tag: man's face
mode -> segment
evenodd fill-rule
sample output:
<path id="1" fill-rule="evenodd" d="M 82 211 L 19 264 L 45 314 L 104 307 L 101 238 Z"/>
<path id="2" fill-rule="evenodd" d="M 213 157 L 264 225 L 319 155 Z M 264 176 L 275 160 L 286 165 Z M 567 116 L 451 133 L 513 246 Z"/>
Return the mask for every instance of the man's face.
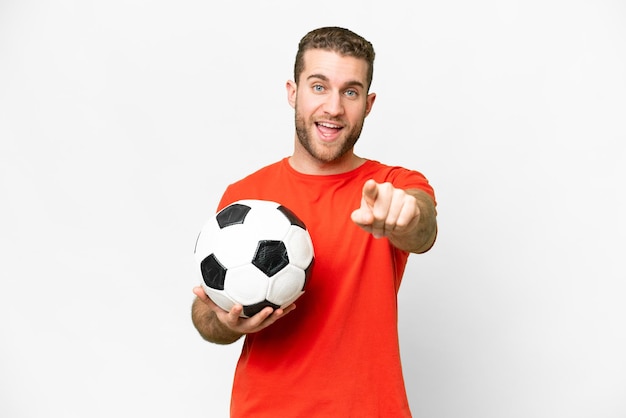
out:
<path id="1" fill-rule="evenodd" d="M 296 132 L 299 144 L 312 157 L 319 162 L 324 163 L 334 162 L 352 154 L 352 150 L 360 135 L 363 126 L 364 118 L 368 115 L 375 98 L 374 94 L 367 95 L 367 75 L 368 65 L 365 60 L 340 55 L 334 52 L 318 49 L 306 51 L 304 57 L 305 67 L 296 85 L 288 84 L 289 101 L 295 109 Z"/>

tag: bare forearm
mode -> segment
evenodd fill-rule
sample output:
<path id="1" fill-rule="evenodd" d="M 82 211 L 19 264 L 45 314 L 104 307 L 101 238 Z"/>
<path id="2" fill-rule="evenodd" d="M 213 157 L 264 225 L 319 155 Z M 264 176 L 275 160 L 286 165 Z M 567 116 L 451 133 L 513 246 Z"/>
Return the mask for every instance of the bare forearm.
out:
<path id="1" fill-rule="evenodd" d="M 423 253 L 428 251 L 434 244 L 437 234 L 436 208 L 432 199 L 426 192 L 416 189 L 405 190 L 416 199 L 419 210 L 419 218 L 414 227 L 400 235 L 390 234 L 389 238 L 392 244 L 398 248 L 414 253 Z"/>
<path id="2" fill-rule="evenodd" d="M 243 334 L 237 333 L 229 329 L 220 322 L 216 314 L 208 305 L 198 298 L 196 298 L 193 303 L 192 308 L 192 321 L 201 336 L 207 341 L 218 344 L 230 344 L 238 340 Z"/>

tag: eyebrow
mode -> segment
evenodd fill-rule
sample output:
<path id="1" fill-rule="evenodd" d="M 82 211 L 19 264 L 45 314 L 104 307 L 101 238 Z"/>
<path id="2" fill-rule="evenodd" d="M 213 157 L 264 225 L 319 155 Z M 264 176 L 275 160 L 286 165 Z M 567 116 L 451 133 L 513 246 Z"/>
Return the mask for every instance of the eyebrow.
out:
<path id="1" fill-rule="evenodd" d="M 307 77 L 307 80 L 315 79 L 319 79 L 323 81 L 329 81 L 328 77 L 322 74 L 312 74 Z M 345 87 L 356 86 L 360 87 L 364 89 L 365 87 L 362 82 L 361 82 L 357 80 L 353 80 L 345 83 L 344 84 Z"/>

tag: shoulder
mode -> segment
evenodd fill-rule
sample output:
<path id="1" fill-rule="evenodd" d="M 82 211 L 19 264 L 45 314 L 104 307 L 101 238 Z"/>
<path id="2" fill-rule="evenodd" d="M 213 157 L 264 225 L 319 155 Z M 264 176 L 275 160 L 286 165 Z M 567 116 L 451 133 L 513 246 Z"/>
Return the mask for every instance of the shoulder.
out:
<path id="1" fill-rule="evenodd" d="M 400 166 L 384 164 L 375 160 L 367 160 L 363 167 L 366 175 L 371 175 L 376 179 L 393 183 L 398 182 L 411 181 L 420 183 L 424 182 L 428 182 L 426 176 L 419 171 Z"/>
<path id="2" fill-rule="evenodd" d="M 425 191 L 434 199 L 434 191 L 429 181 L 424 174 L 419 171 L 396 165 L 388 165 L 375 160 L 367 160 L 363 167 L 364 175 L 374 179 L 378 183 L 388 182 L 392 184 L 397 188 L 408 189 L 417 189 Z"/>
<path id="3" fill-rule="evenodd" d="M 256 179 L 275 175 L 279 175 L 285 160 L 281 160 L 265 166 L 247 175 L 234 183 L 232 184 L 244 183 L 250 181 L 252 181 Z"/>
<path id="4" fill-rule="evenodd" d="M 230 184 L 227 189 L 230 189 L 244 187 L 249 187 L 252 185 L 265 184 L 263 183 L 271 182 L 283 175 L 284 165 L 285 160 L 281 160 L 265 166 Z"/>
<path id="5" fill-rule="evenodd" d="M 267 193 L 271 191 L 284 175 L 285 158 L 274 163 L 267 165 L 228 185 L 222 197 L 219 207 L 220 209 L 229 204 L 237 200 L 246 199 L 268 199 Z"/>

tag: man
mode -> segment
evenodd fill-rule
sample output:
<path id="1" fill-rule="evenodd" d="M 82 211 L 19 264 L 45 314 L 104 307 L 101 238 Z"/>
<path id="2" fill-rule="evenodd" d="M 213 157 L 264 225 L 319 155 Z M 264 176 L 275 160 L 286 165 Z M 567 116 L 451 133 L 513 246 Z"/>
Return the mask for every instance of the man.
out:
<path id="1" fill-rule="evenodd" d="M 245 335 L 244 345 L 235 373 L 231 402 L 231 417 L 360 417 L 411 417 L 400 362 L 397 322 L 397 294 L 409 253 L 422 253 L 432 248 L 437 232 L 434 193 L 425 177 L 416 171 L 386 165 L 359 157 L 353 152 L 366 116 L 370 113 L 376 96 L 369 92 L 373 71 L 374 51 L 370 42 L 344 28 L 327 27 L 310 31 L 300 42 L 294 69 L 294 80 L 286 83 L 288 102 L 295 110 L 295 142 L 292 156 L 268 166 L 229 186 L 222 197 L 218 210 L 239 199 L 262 199 L 276 201 L 294 211 L 306 224 L 314 244 L 316 261 L 304 295 L 286 309 L 266 308 L 251 318 L 239 318 L 242 306 L 235 306 L 229 313 L 220 309 L 196 286 L 192 312 L 193 322 L 203 339 L 220 344 L 232 343 Z"/>

